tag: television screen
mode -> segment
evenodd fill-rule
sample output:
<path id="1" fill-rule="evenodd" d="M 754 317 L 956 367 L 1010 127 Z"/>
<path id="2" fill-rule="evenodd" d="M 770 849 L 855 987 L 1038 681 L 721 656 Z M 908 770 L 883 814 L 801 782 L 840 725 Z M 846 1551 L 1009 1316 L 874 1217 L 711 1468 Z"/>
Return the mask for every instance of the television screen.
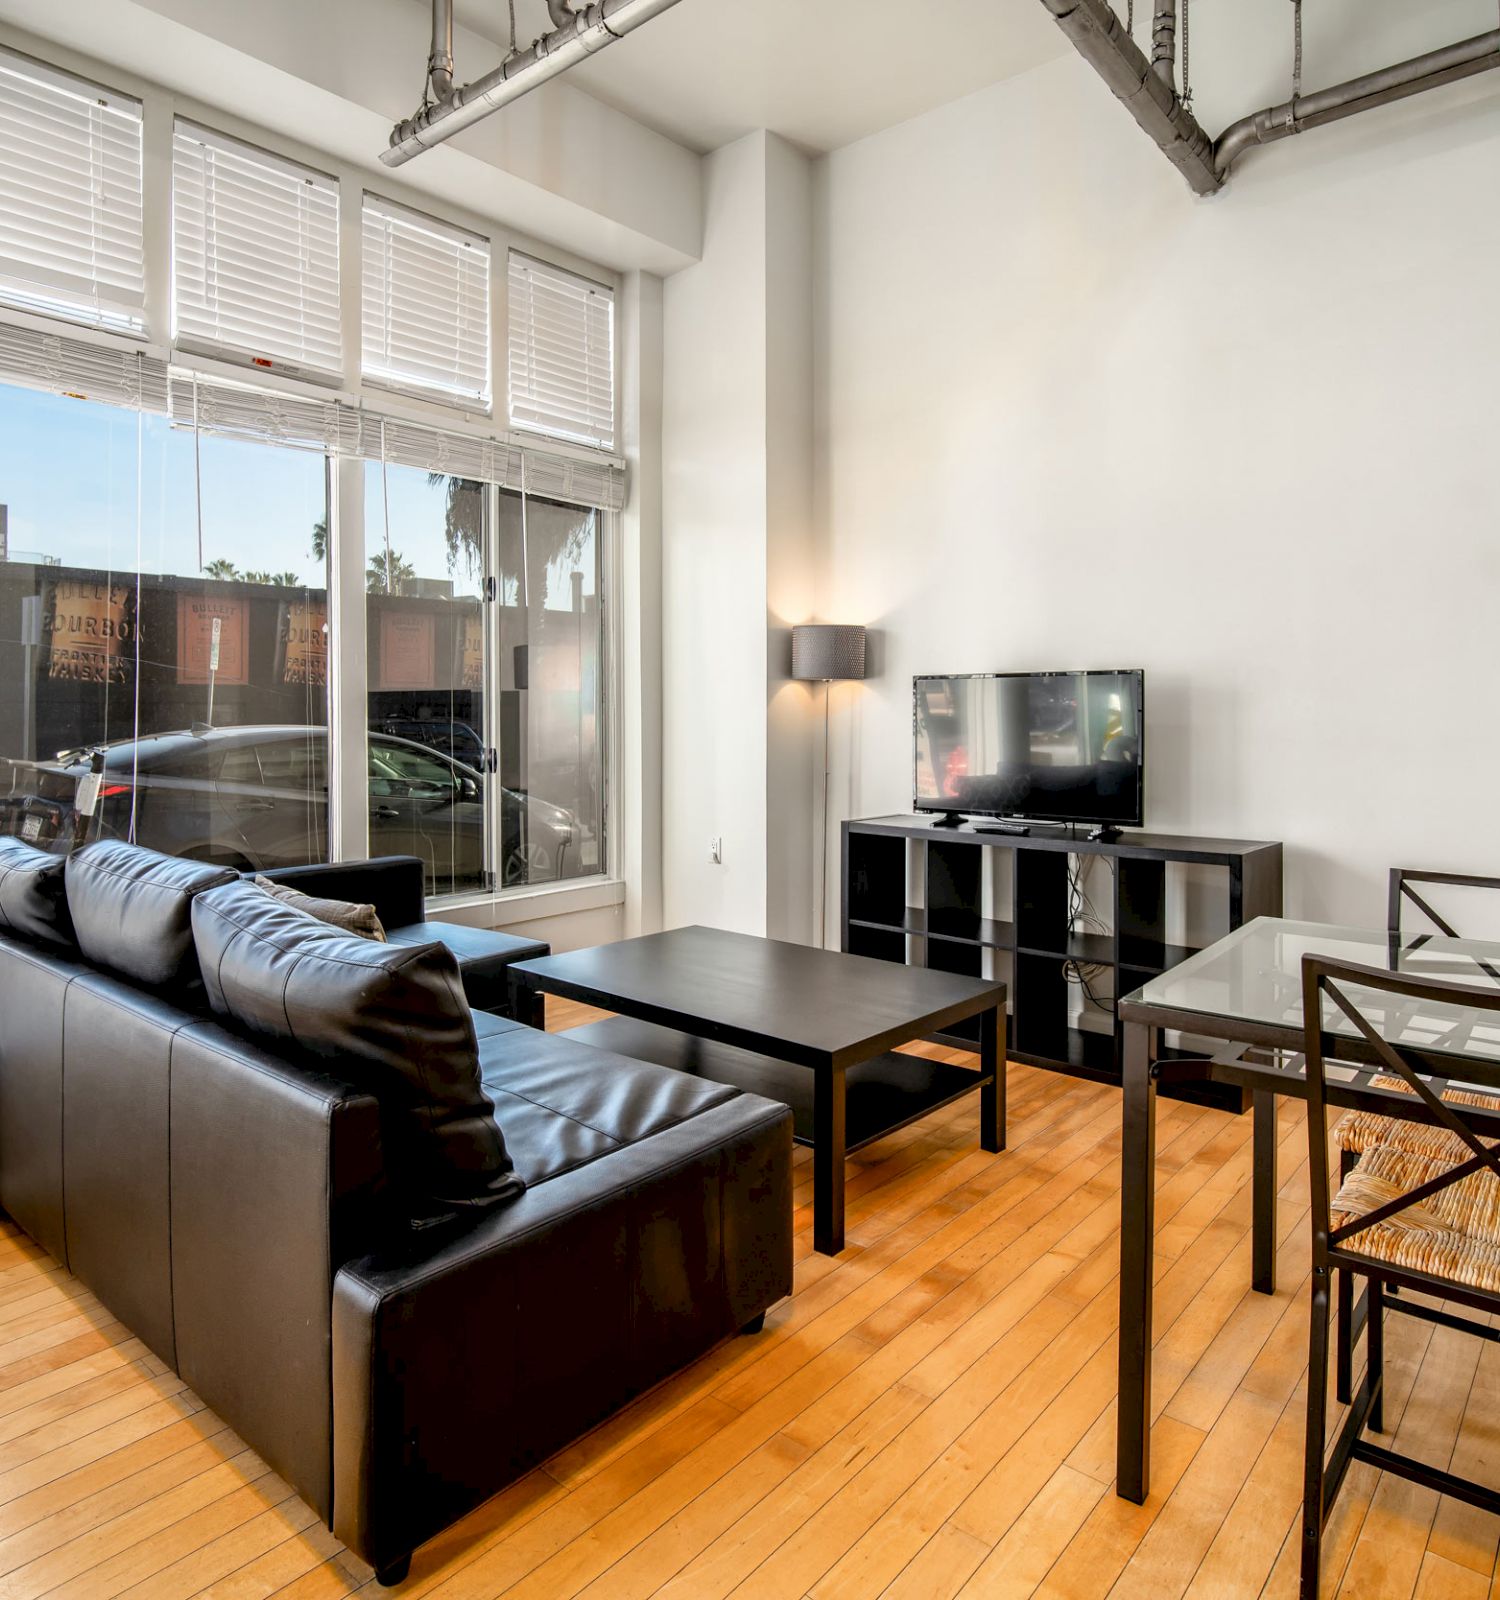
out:
<path id="1" fill-rule="evenodd" d="M 914 679 L 915 810 L 1025 818 L 1057 822 L 1139 826 L 1143 819 L 1143 672 L 1136 670 L 918 677 Z"/>

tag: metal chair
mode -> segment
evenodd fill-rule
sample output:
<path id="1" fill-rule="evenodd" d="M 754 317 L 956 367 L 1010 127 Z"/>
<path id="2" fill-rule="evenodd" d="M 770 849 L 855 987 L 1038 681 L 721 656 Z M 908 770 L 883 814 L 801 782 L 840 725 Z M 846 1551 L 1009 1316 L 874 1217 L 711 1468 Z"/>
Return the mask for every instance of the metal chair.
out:
<path id="1" fill-rule="evenodd" d="M 1303 960 L 1303 999 L 1312 1216 L 1312 1284 L 1301 1574 L 1302 1600 L 1316 1600 L 1323 1529 L 1351 1461 L 1362 1461 L 1500 1515 L 1500 1492 L 1371 1443 L 1365 1432 L 1383 1432 L 1384 1310 L 1389 1309 L 1500 1342 L 1500 1329 L 1412 1299 L 1411 1293 L 1434 1295 L 1487 1316 L 1500 1310 L 1500 1151 L 1475 1132 L 1475 1109 L 1437 1094 L 1423 1075 L 1443 1072 L 1442 1058 L 1386 1041 L 1368 1013 L 1397 1006 L 1458 1007 L 1461 1014 L 1500 1013 L 1500 990 L 1493 992 L 1309 956 Z M 1337 1049 L 1373 1064 L 1414 1098 L 1396 1121 L 1411 1120 L 1444 1139 L 1443 1154 L 1424 1153 L 1407 1142 L 1369 1144 L 1344 1174 L 1337 1194 L 1330 1196 L 1327 1068 Z M 1366 1374 L 1330 1454 L 1326 1448 L 1330 1283 L 1333 1272 L 1367 1281 Z M 1339 1038 L 1323 1026 L 1326 1001 L 1354 1028 Z M 1479 1123 L 1493 1141 L 1496 1118 L 1480 1110 Z"/>
<path id="2" fill-rule="evenodd" d="M 1399 1122 L 1377 1112 L 1348 1111 L 1334 1125 L 1333 1137 L 1340 1149 L 1340 1177 L 1346 1179 L 1363 1151 L 1375 1143 L 1398 1144 L 1412 1153 L 1443 1159 L 1462 1159 L 1464 1152 L 1447 1132 L 1425 1124 Z M 1429 871 L 1398 867 L 1390 869 L 1387 924 L 1393 964 L 1404 948 L 1419 949 L 1426 938 L 1419 933 L 1409 946 L 1404 945 L 1403 913 L 1407 906 L 1414 907 L 1439 933 L 1452 938 L 1463 937 L 1412 885 L 1429 884 L 1500 891 L 1500 877 Z M 1353 1345 L 1371 1310 L 1367 1296 L 1355 1301 L 1350 1274 L 1338 1274 L 1336 1395 L 1341 1404 L 1350 1402 Z M 1453 1103 L 1482 1107 L 1496 1107 L 1497 1097 L 1448 1089 L 1442 1097 Z M 1404 1091 L 1405 1083 L 1389 1078 L 1376 1078 L 1375 1087 Z M 1500 971 L 1481 965 L 1500 984 Z"/>
<path id="3" fill-rule="evenodd" d="M 1405 868 L 1392 868 L 1389 875 L 1387 928 L 1393 938 L 1401 938 L 1403 910 L 1408 902 L 1419 910 L 1442 935 L 1455 938 L 1464 937 L 1412 887 L 1412 883 L 1433 884 L 1500 891 L 1500 878 L 1469 874 L 1434 872 Z"/>

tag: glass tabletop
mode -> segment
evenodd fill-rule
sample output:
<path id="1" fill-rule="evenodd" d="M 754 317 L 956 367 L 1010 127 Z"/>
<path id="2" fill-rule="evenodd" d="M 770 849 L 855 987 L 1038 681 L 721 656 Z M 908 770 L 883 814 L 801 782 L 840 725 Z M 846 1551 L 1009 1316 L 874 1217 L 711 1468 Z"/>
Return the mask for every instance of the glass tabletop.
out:
<path id="1" fill-rule="evenodd" d="M 1398 941 L 1385 932 L 1274 918 L 1256 918 L 1169 971 L 1149 981 L 1128 999 L 1145 1005 L 1202 1017 L 1214 1037 L 1233 1038 L 1235 1022 L 1300 1034 L 1303 1025 L 1301 959 L 1310 954 L 1467 986 L 1493 994 L 1500 989 L 1500 944 L 1407 933 Z M 1384 1039 L 1461 1063 L 1500 1064 L 1500 1012 L 1482 1012 L 1455 1002 L 1420 1002 L 1350 985 L 1348 995 Z M 1358 1030 L 1329 1003 L 1324 1024 L 1333 1034 L 1354 1035 Z"/>

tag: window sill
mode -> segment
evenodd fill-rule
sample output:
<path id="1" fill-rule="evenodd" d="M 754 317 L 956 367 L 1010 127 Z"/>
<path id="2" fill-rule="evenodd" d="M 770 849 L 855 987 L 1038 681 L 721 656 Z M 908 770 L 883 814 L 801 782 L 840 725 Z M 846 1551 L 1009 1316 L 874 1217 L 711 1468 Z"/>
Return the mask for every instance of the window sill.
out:
<path id="1" fill-rule="evenodd" d="M 625 885 L 622 880 L 601 876 L 563 883 L 523 887 L 498 892 L 432 897 L 427 900 L 427 914 L 430 919 L 501 930 L 530 921 L 620 905 L 625 901 Z"/>

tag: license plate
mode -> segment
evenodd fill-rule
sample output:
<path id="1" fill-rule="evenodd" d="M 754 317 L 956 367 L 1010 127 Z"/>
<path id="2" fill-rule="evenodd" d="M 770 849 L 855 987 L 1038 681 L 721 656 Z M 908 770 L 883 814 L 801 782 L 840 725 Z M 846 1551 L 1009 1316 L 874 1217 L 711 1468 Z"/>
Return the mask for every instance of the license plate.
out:
<path id="1" fill-rule="evenodd" d="M 22 838 L 27 841 L 36 841 L 41 837 L 43 820 L 40 815 L 28 815 L 23 820 L 21 834 Z"/>

